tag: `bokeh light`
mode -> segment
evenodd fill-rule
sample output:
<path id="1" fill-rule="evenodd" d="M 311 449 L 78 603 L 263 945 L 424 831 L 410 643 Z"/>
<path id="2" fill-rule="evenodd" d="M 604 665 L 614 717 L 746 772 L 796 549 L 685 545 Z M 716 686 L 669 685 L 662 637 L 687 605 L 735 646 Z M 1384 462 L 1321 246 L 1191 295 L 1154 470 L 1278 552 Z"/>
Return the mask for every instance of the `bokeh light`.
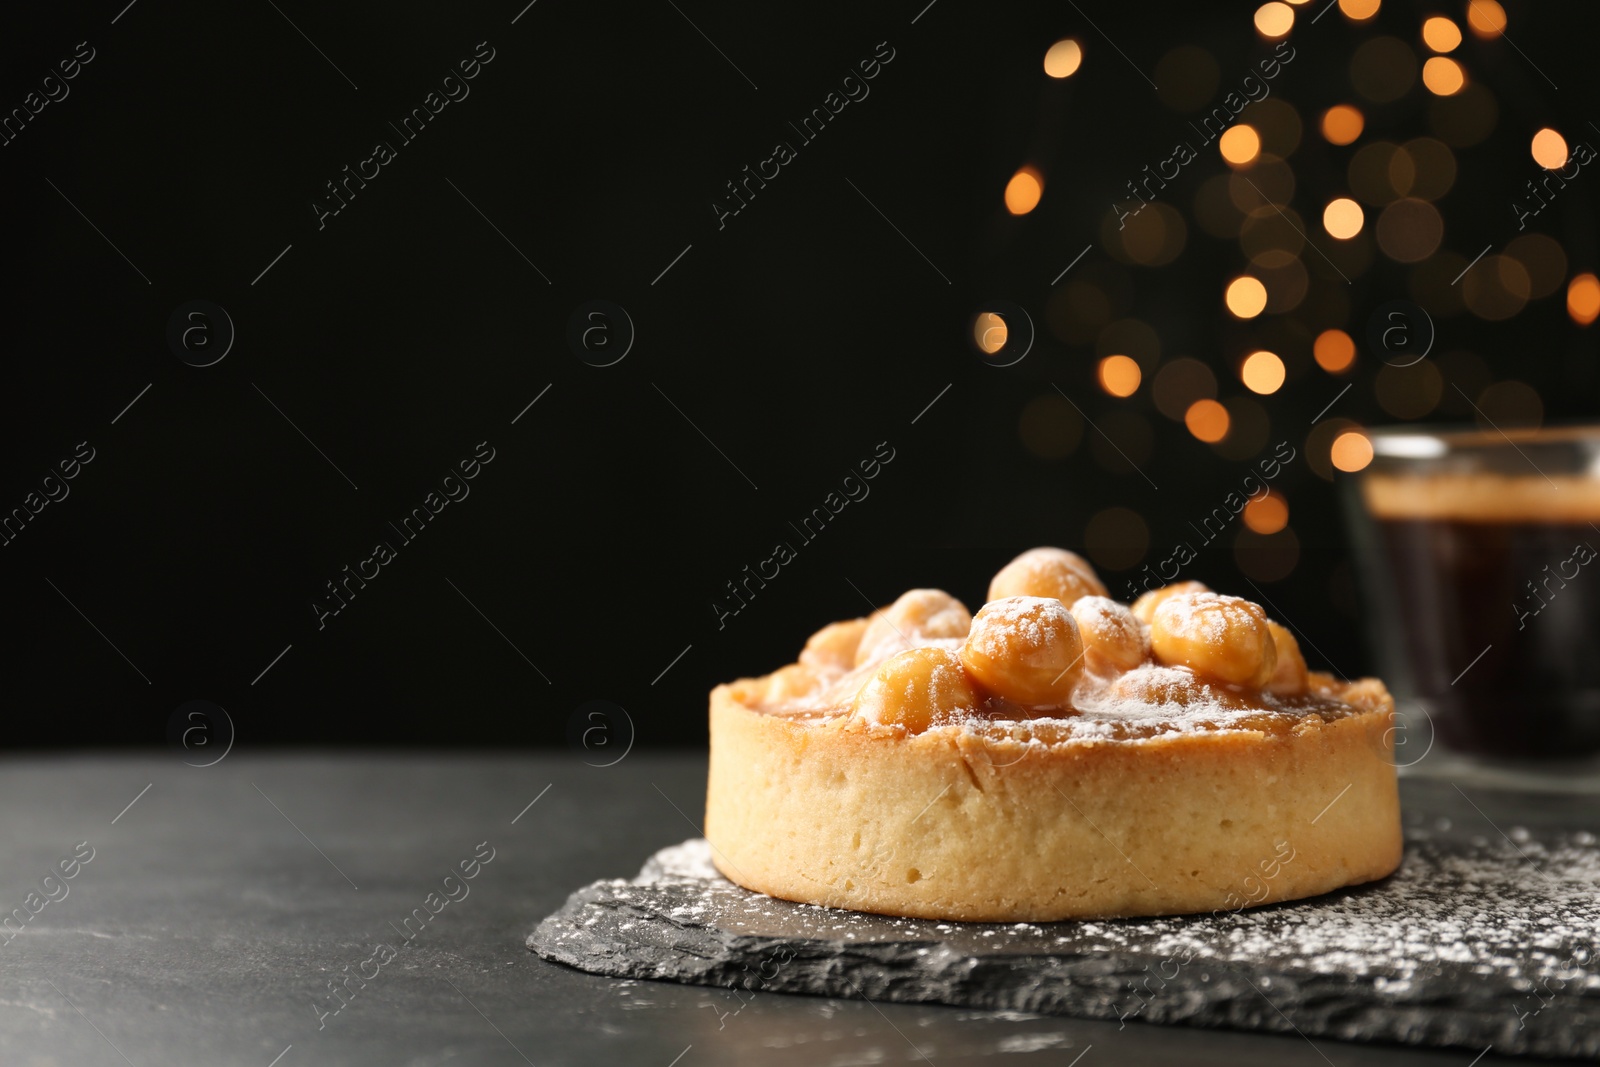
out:
<path id="1" fill-rule="evenodd" d="M 1162 349 L 1160 338 L 1151 326 L 1139 319 L 1125 318 L 1108 324 L 1095 336 L 1095 347 L 1097 356 L 1124 355 L 1134 360 L 1143 375 L 1147 375 L 1154 372 L 1159 365 Z"/>
<path id="2" fill-rule="evenodd" d="M 1322 115 L 1321 128 L 1324 138 L 1329 142 L 1336 145 L 1347 145 L 1355 141 L 1360 135 L 1364 127 L 1364 117 L 1361 111 L 1353 105 L 1340 104 L 1330 108 Z"/>
<path id="3" fill-rule="evenodd" d="M 1305 247 L 1305 225 L 1299 214 L 1289 207 L 1276 207 L 1271 204 L 1261 204 L 1250 212 L 1242 226 L 1239 241 L 1241 249 L 1252 261 L 1269 257 L 1274 253 L 1286 253 L 1297 257 Z"/>
<path id="4" fill-rule="evenodd" d="M 1429 137 L 1419 137 L 1405 143 L 1390 161 L 1391 179 L 1398 180 L 1395 172 L 1403 155 L 1409 174 L 1407 188 L 1400 190 L 1401 194 L 1431 201 L 1439 200 L 1454 186 L 1457 170 L 1455 156 L 1444 143 Z"/>
<path id="5" fill-rule="evenodd" d="M 1346 240 L 1355 236 L 1360 232 L 1364 224 L 1364 214 L 1359 204 L 1348 198 L 1336 198 L 1328 203 L 1324 210 L 1323 219 L 1324 228 L 1329 235 L 1337 239 Z"/>
<path id="6" fill-rule="evenodd" d="M 1072 344 L 1092 342 L 1101 328 L 1131 309 L 1133 298 L 1133 280 L 1130 273 L 1117 263 L 1106 259 L 1098 262 L 1087 260 L 1071 272 L 1071 278 L 1052 294 L 1047 310 L 1053 333 Z"/>
<path id="7" fill-rule="evenodd" d="M 1200 399 L 1190 405 L 1184 416 L 1185 425 L 1194 437 L 1203 442 L 1216 443 L 1226 437 L 1229 429 L 1230 419 L 1226 408 L 1216 400 L 1208 399 Z"/>
<path id="8" fill-rule="evenodd" d="M 1032 166 L 1024 166 L 1015 173 L 1005 186 L 1004 197 L 1007 210 L 1014 215 L 1023 215 L 1032 211 L 1041 201 L 1043 189 L 1043 178 Z"/>
<path id="9" fill-rule="evenodd" d="M 1491 39 L 1502 34 L 1506 28 L 1507 18 L 1503 7 L 1495 0 L 1468 0 L 1467 13 L 1468 25 L 1474 34 L 1483 39 Z"/>
<path id="10" fill-rule="evenodd" d="M 1381 0 L 1339 0 L 1339 6 L 1343 14 L 1352 21 L 1359 22 L 1364 22 L 1376 17 L 1381 5 Z"/>
<path id="11" fill-rule="evenodd" d="M 1169 204 L 1158 202 L 1147 204 L 1135 213 L 1121 218 L 1115 210 L 1108 212 L 1101 225 L 1101 241 L 1108 253 L 1121 262 L 1150 267 L 1165 265 L 1178 257 L 1187 242 L 1187 225 L 1182 214 Z"/>
<path id="12" fill-rule="evenodd" d="M 1404 263 L 1420 262 L 1435 253 L 1443 237 L 1443 219 L 1437 209 L 1426 201 L 1413 198 L 1404 198 L 1389 204 L 1380 215 L 1375 228 L 1377 241 L 1381 250 L 1392 259 Z"/>
<path id="13" fill-rule="evenodd" d="M 1600 316 L 1600 280 L 1594 273 L 1585 273 L 1575 276 L 1569 283 L 1567 293 L 1567 312 L 1574 322 L 1581 326 L 1588 326 Z"/>
<path id="14" fill-rule="evenodd" d="M 1285 100 L 1275 97 L 1268 97 L 1246 105 L 1239 115 L 1239 120 L 1252 126 L 1260 139 L 1262 154 L 1284 159 L 1293 154 L 1299 145 L 1303 130 L 1303 125 L 1299 114 L 1293 106 Z"/>
<path id="15" fill-rule="evenodd" d="M 1139 364 L 1127 355 L 1113 354 L 1102 359 L 1098 366 L 1098 377 L 1103 390 L 1116 397 L 1129 397 L 1137 391 L 1142 379 L 1142 374 Z"/>
<path id="16" fill-rule="evenodd" d="M 1267 291 L 1262 282 L 1253 276 L 1245 275 L 1234 279 L 1226 288 L 1225 301 L 1229 311 L 1235 316 L 1241 319 L 1249 319 L 1258 316 L 1265 308 L 1267 301 Z"/>
<path id="17" fill-rule="evenodd" d="M 1081 65 L 1083 53 L 1079 42 L 1072 38 L 1065 38 L 1055 43 L 1048 49 L 1044 58 L 1044 69 L 1048 76 L 1058 79 L 1064 79 L 1075 73 Z"/>
<path id="18" fill-rule="evenodd" d="M 1543 403 L 1538 391 L 1522 381 L 1507 380 L 1492 384 L 1482 391 L 1476 401 L 1479 428 L 1518 429 L 1536 429 L 1543 421 Z"/>
<path id="19" fill-rule="evenodd" d="M 1436 52 L 1447 53 L 1458 47 L 1462 39 L 1461 31 L 1454 21 L 1444 16 L 1434 16 L 1426 19 L 1422 28 L 1422 38 L 1427 47 Z"/>
<path id="20" fill-rule="evenodd" d="M 1375 384 L 1375 389 L 1379 406 L 1388 414 L 1397 418 L 1408 419 L 1420 418 L 1429 414 L 1439 405 L 1444 389 L 1444 379 L 1432 361 L 1424 360 L 1410 366 L 1386 364 L 1379 368 Z"/>
<path id="21" fill-rule="evenodd" d="M 1547 170 L 1556 170 L 1566 165 L 1569 155 L 1567 143 L 1560 133 L 1550 128 L 1542 128 L 1533 137 L 1531 143 L 1531 153 L 1534 160 L 1539 166 Z"/>
<path id="22" fill-rule="evenodd" d="M 1287 205 L 1292 200 L 1296 185 L 1294 172 L 1286 163 L 1277 157 L 1262 153 L 1247 173 L 1237 169 L 1228 175 L 1229 195 L 1236 208 L 1248 214 L 1261 210 L 1271 213 L 1273 205 Z"/>
<path id="23" fill-rule="evenodd" d="M 1395 178 L 1407 178 L 1410 165 L 1409 158 L 1398 168 L 1393 165 L 1400 148 L 1391 142 L 1379 140 L 1364 145 L 1351 157 L 1346 174 L 1349 187 L 1354 196 L 1364 203 L 1379 206 L 1387 204 L 1404 194 L 1395 186 Z"/>
<path id="24" fill-rule="evenodd" d="M 1294 19 L 1293 9 L 1279 0 L 1273 0 L 1258 8 L 1254 16 L 1254 23 L 1258 32 L 1268 39 L 1275 40 L 1286 36 L 1293 27 Z"/>
<path id="25" fill-rule="evenodd" d="M 1240 368 L 1240 378 L 1244 385 L 1254 393 L 1265 395 L 1273 394 L 1283 385 L 1286 375 L 1286 371 L 1283 361 L 1274 352 L 1259 350 L 1248 356 L 1243 362 Z"/>
<path id="26" fill-rule="evenodd" d="M 1320 367 L 1331 373 L 1340 373 L 1350 368 L 1355 360 L 1356 351 L 1353 339 L 1345 331 L 1338 329 L 1328 329 L 1319 334 L 1314 342 L 1313 351 L 1315 360 Z"/>
<path id="27" fill-rule="evenodd" d="M 1247 166 L 1255 161 L 1260 152 L 1261 144 L 1260 137 L 1251 125 L 1240 123 L 1231 127 L 1223 133 L 1218 142 L 1220 151 L 1225 161 L 1236 167 Z"/>
<path id="28" fill-rule="evenodd" d="M 1348 431 L 1361 431 L 1362 427 L 1351 419 L 1336 416 L 1327 418 L 1313 426 L 1306 436 L 1302 453 L 1308 468 L 1319 478 L 1331 482 L 1335 480 L 1336 470 L 1331 460 L 1332 447 L 1336 439 Z"/>
<path id="29" fill-rule="evenodd" d="M 1266 312 L 1275 315 L 1284 314 L 1297 308 L 1305 298 L 1309 289 L 1309 275 L 1303 262 L 1295 256 L 1282 252 L 1266 252 L 1257 258 L 1252 265 L 1267 288 Z"/>
<path id="30" fill-rule="evenodd" d="M 1434 56 L 1426 61 L 1423 67 L 1422 75 L 1424 84 L 1429 91 L 1438 96 L 1451 96 L 1461 91 L 1466 83 L 1465 73 L 1461 65 L 1454 60 L 1444 56 Z"/>
<path id="31" fill-rule="evenodd" d="M 1465 306 L 1474 315 L 1488 321 L 1501 321 L 1511 318 L 1523 309 L 1531 292 L 1531 278 L 1520 262 L 1505 255 L 1488 255 L 1479 260 L 1462 279 L 1460 285 Z"/>
<path id="32" fill-rule="evenodd" d="M 1339 435 L 1333 442 L 1329 455 L 1332 465 L 1340 471 L 1349 472 L 1357 472 L 1369 465 L 1373 457 L 1373 447 L 1368 437 L 1358 430 L 1347 430 Z"/>
<path id="33" fill-rule="evenodd" d="M 1527 233 L 1511 241 L 1507 246 L 1504 254 L 1520 263 L 1531 281 L 1528 297 L 1536 299 L 1551 295 L 1561 287 L 1567 271 L 1567 257 L 1560 243 L 1548 235 L 1537 233 Z"/>
<path id="34" fill-rule="evenodd" d="M 1276 533 L 1287 525 L 1289 517 L 1289 507 L 1284 497 L 1275 490 L 1270 490 L 1265 494 L 1247 502 L 1241 516 L 1245 526 L 1259 534 L 1271 534 Z"/>
<path id="35" fill-rule="evenodd" d="M 1008 328 L 1003 316 L 993 312 L 981 312 L 975 319 L 973 329 L 974 340 L 980 350 L 991 355 L 998 352 L 1005 346 L 1008 336 Z"/>

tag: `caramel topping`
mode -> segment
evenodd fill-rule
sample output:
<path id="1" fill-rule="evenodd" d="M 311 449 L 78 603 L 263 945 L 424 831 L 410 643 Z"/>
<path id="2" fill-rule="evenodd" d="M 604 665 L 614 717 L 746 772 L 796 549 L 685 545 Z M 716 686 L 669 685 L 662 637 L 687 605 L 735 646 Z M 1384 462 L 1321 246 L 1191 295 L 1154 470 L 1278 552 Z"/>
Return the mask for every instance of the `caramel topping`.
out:
<path id="1" fill-rule="evenodd" d="M 832 624 L 810 638 L 798 661 L 762 678 L 735 683 L 734 696 L 755 711 L 805 722 L 904 735 L 947 729 L 978 732 L 986 744 L 1009 740 L 1046 743 L 1076 739 L 1124 740 L 1208 731 L 1241 730 L 1275 733 L 1304 729 L 1386 705 L 1382 686 L 1342 682 L 1307 669 L 1293 636 L 1248 600 L 1211 593 L 1194 582 L 1148 593 L 1134 609 L 1093 592 L 1066 603 L 1052 596 L 1012 595 L 992 600 L 972 619 L 958 600 L 938 590 L 913 590 L 873 617 Z M 1074 555 L 1067 593 L 1099 579 Z M 1018 558 L 1059 561 L 1058 550 L 1035 550 Z M 1150 616 L 1148 625 L 1136 615 L 1140 607 Z"/>

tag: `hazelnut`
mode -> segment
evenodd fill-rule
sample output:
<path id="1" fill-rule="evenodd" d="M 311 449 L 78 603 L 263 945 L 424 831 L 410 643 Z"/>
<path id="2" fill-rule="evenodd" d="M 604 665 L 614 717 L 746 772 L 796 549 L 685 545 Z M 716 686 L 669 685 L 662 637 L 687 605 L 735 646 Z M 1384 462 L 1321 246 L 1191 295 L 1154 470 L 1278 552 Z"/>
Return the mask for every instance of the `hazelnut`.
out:
<path id="1" fill-rule="evenodd" d="M 1276 646 L 1264 612 L 1258 605 L 1238 597 L 1202 592 L 1177 594 L 1164 599 L 1155 610 L 1150 625 L 1150 640 L 1155 656 L 1162 664 L 1187 666 L 1198 673 L 1225 682 L 1259 689 L 1272 677 L 1276 664 Z"/>
<path id="2" fill-rule="evenodd" d="M 903 726 L 914 734 L 926 730 L 938 720 L 978 709 L 980 699 L 955 652 L 947 649 L 923 647 L 897 653 L 882 663 L 855 697 L 854 712 L 871 723 Z"/>
<path id="3" fill-rule="evenodd" d="M 1274 640 L 1276 660 L 1276 666 L 1265 688 L 1273 694 L 1286 696 L 1299 695 L 1308 689 L 1308 670 L 1296 639 L 1288 629 L 1275 621 L 1268 619 L 1267 624 Z"/>
<path id="4" fill-rule="evenodd" d="M 1103 596 L 1085 596 L 1072 603 L 1070 610 L 1079 630 L 1086 652 L 1086 662 L 1092 669 L 1125 671 L 1138 667 L 1149 655 L 1149 643 L 1143 627 L 1128 606 Z"/>
<path id="5" fill-rule="evenodd" d="M 1074 553 L 1054 547 L 1039 547 L 1022 553 L 1000 570 L 991 581 L 986 597 L 991 601 L 1017 596 L 1054 598 L 1069 605 L 1085 595 L 1105 596 L 1107 590 L 1088 562 Z"/>
<path id="6" fill-rule="evenodd" d="M 943 591 L 934 589 L 914 589 L 905 593 L 888 607 L 870 617 L 857 646 L 854 663 L 859 666 L 931 639 L 964 638 L 970 629 L 972 616 L 961 602 Z"/>
<path id="7" fill-rule="evenodd" d="M 821 673 L 837 673 L 849 670 L 855 666 L 855 657 L 861 638 L 869 622 L 864 618 L 832 623 L 818 631 L 809 638 L 799 657 L 799 662 Z"/>
<path id="8" fill-rule="evenodd" d="M 1082 672 L 1083 644 L 1072 614 L 1058 599 L 1018 596 L 992 601 L 979 610 L 959 657 L 970 675 L 983 687 L 998 696 L 1021 705 L 1067 706 Z"/>
<path id="9" fill-rule="evenodd" d="M 1197 581 L 1183 581 L 1147 592 L 1134 601 L 1131 608 L 1134 615 L 1147 626 L 1150 624 L 1156 609 L 1164 601 L 1172 596 L 1188 593 L 1211 592 L 1208 587 Z"/>
<path id="10" fill-rule="evenodd" d="M 762 690 L 761 703 L 769 705 L 788 703 L 809 695 L 817 689 L 818 678 L 810 668 L 802 664 L 790 664 L 775 671 L 766 677 Z"/>

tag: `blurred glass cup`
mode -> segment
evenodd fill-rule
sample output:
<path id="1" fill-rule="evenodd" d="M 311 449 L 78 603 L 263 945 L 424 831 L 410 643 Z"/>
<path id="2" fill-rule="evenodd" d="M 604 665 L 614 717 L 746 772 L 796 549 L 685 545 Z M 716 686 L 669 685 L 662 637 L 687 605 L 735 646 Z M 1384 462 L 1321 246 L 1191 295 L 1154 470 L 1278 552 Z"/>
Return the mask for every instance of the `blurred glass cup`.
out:
<path id="1" fill-rule="evenodd" d="M 1459 752 L 1509 760 L 1568 760 L 1600 752 L 1600 426 L 1507 432 L 1399 427 L 1369 431 L 1373 461 L 1359 473 L 1344 478 L 1345 507 L 1381 678 L 1391 685 L 1404 716 L 1409 706 L 1426 713 L 1441 744 Z"/>

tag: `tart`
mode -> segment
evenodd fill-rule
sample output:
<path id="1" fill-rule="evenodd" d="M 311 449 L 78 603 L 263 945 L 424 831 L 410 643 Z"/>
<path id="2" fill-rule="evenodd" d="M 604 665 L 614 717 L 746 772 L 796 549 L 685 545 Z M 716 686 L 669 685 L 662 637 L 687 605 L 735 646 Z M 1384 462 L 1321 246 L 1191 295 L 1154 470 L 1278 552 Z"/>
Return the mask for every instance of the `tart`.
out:
<path id="1" fill-rule="evenodd" d="M 1307 668 L 1293 635 L 1252 602 L 1185 582 L 1148 592 L 1130 606 L 1112 600 L 1088 563 L 1071 552 L 1043 547 L 1023 554 L 997 573 L 976 616 L 947 592 L 915 589 L 870 616 L 831 624 L 812 636 L 794 664 L 716 687 L 710 695 L 711 756 L 705 829 L 717 868 L 736 884 L 783 899 L 890 915 L 966 921 L 1038 921 L 1196 913 L 1302 898 L 1387 876 L 1402 858 L 1398 794 L 1392 751 L 1393 700 L 1376 678 L 1345 682 Z"/>

